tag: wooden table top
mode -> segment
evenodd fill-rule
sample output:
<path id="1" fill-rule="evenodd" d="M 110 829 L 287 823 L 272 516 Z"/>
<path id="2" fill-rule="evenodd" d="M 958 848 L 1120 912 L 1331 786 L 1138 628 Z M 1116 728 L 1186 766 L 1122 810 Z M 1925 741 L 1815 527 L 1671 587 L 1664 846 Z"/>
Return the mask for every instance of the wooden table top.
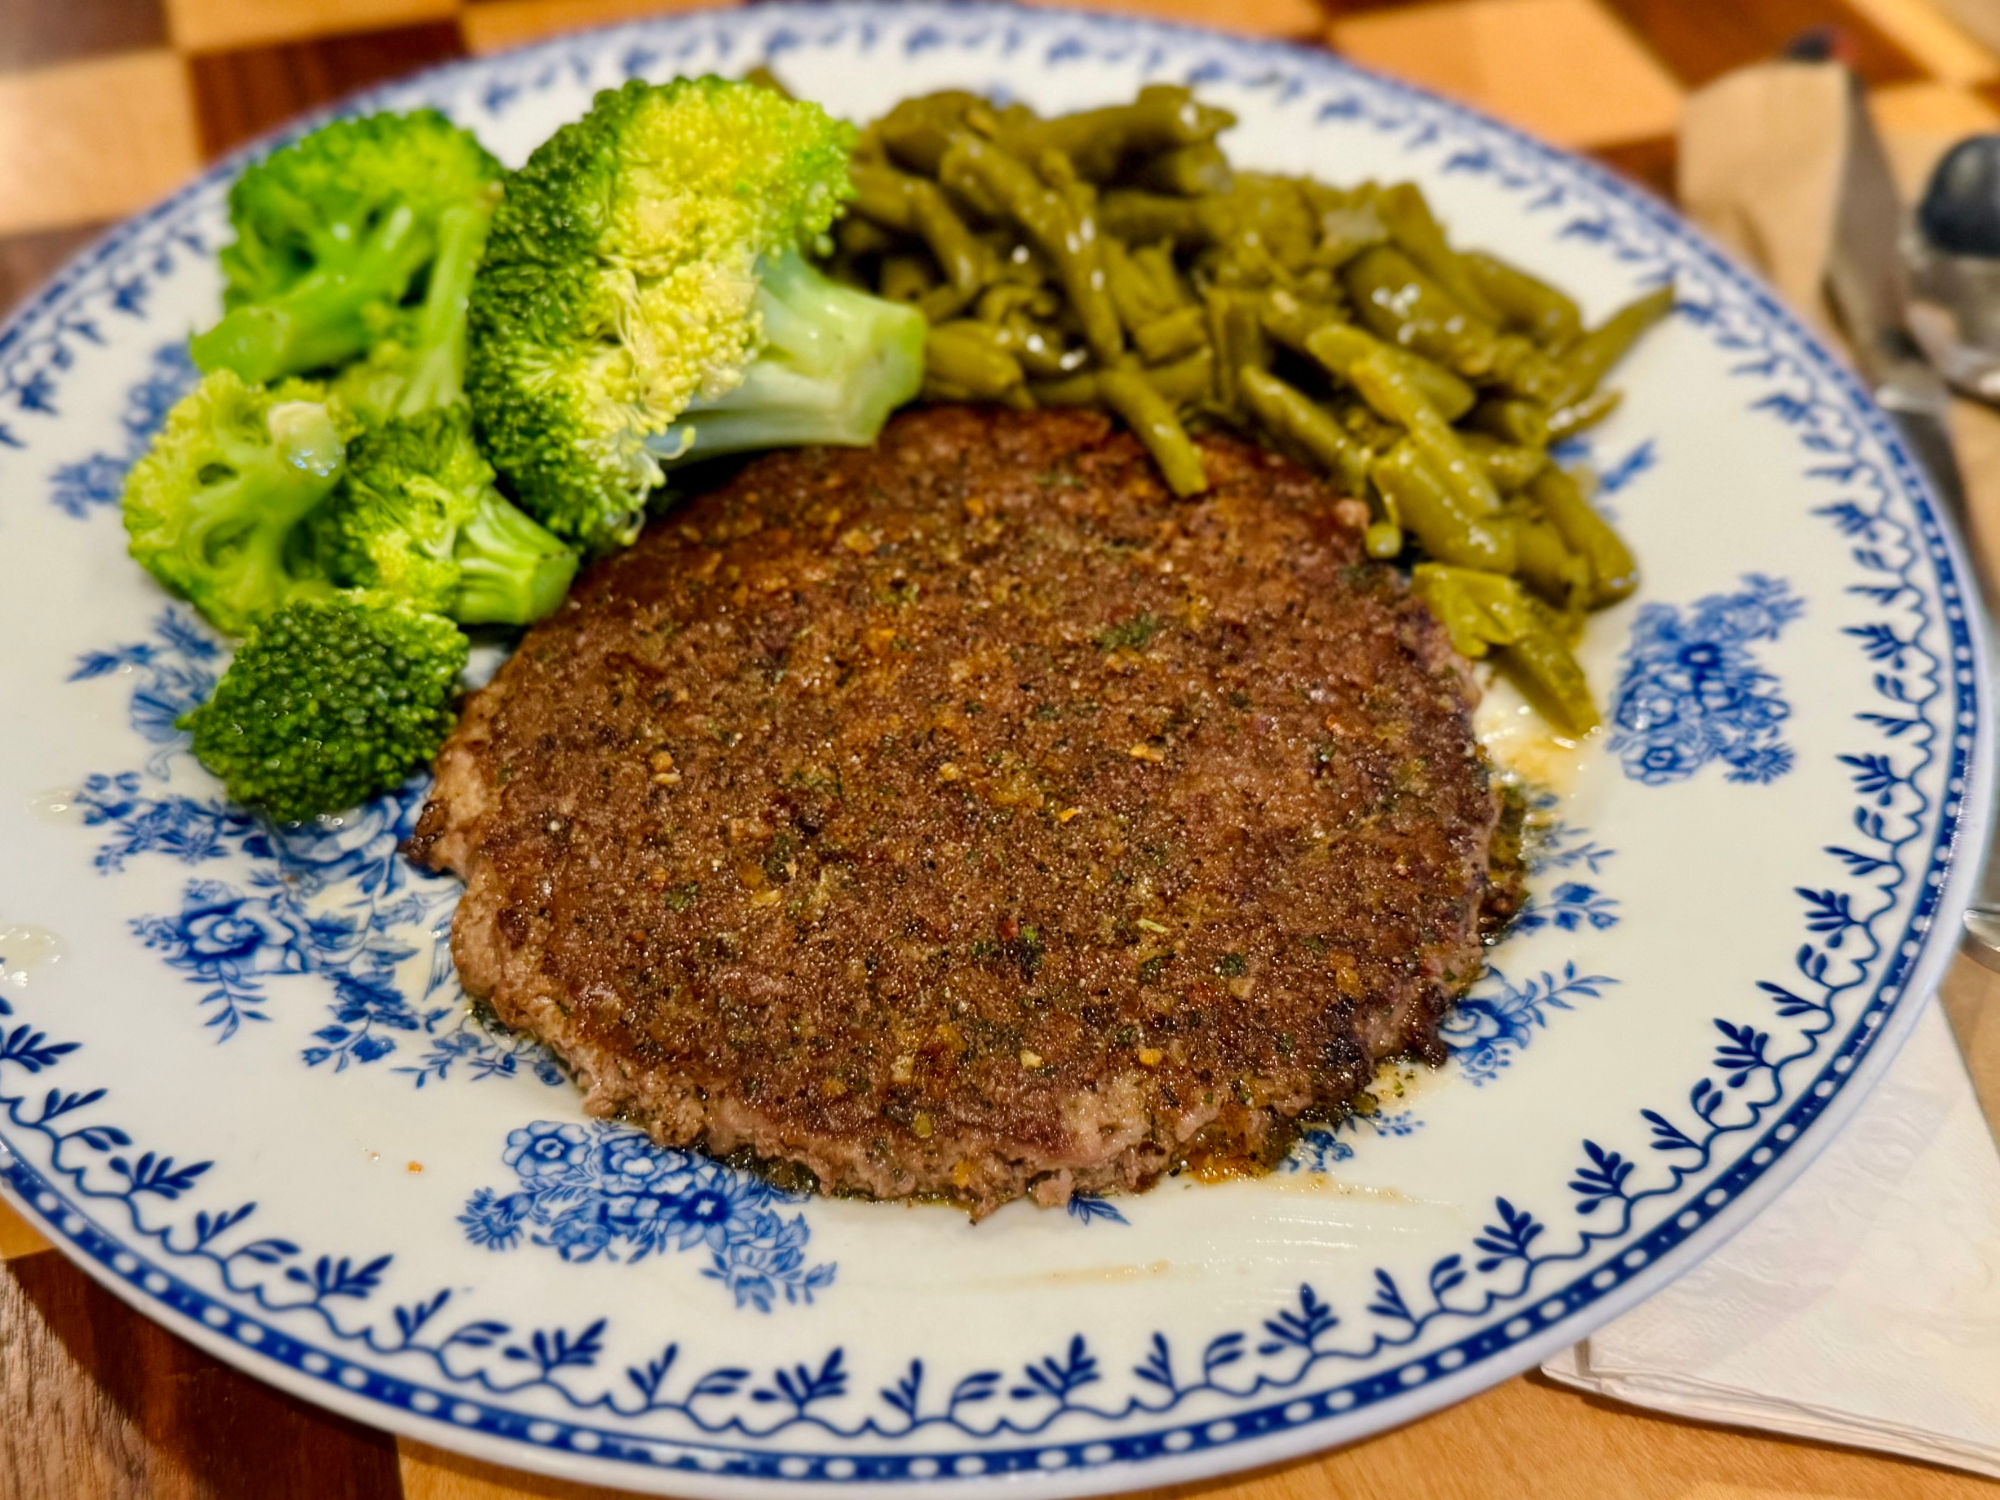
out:
<path id="1" fill-rule="evenodd" d="M 306 108 L 412 69 L 590 24 L 693 6 L 676 0 L 0 0 L 0 311 L 11 306 L 103 228 L 177 186 L 206 160 Z M 2000 128 L 2000 56 L 1938 7 L 1950 3 L 2000 44 L 1999 0 L 1244 0 L 1094 0 L 1094 4 L 1320 44 L 1482 106 L 1672 195 L 1675 127 L 1683 94 L 1734 67 L 1769 57 L 1809 29 L 1836 31 L 1900 157 L 1922 157 L 1958 134 Z M 335 1418 L 234 1372 L 124 1308 L 0 1207 L 0 1498 L 30 1500 L 109 1496 L 453 1500 L 608 1495 L 477 1464 Z M 1423 1500 L 1532 1495 L 1554 1500 L 1772 1500 L 1782 1497 L 1907 1500 L 1995 1495 L 1991 1482 L 1911 1462 L 1670 1420 L 1588 1398 L 1528 1375 L 1415 1424 L 1326 1456 L 1175 1494 L 1233 1500 Z M 1946 983 L 1945 998 L 1992 1118 L 2000 1121 L 2000 979 L 1961 961 Z M 2000 417 L 1963 437 L 1983 545 L 2000 561 Z"/>

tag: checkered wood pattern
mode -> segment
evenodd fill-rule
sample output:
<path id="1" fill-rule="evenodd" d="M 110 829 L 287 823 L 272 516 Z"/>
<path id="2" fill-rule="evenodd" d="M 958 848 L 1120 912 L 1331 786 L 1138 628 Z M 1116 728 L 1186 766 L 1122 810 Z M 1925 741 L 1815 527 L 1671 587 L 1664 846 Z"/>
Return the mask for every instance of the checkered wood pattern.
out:
<path id="1" fill-rule="evenodd" d="M 98 231 L 175 187 L 207 160 L 307 108 L 439 61 L 508 48 L 565 30 L 715 4 L 718 0 L 0 0 L 0 307 L 10 306 Z M 1683 93 L 1738 65 L 1770 56 L 1807 31 L 1833 32 L 1898 126 L 1956 133 L 2000 121 L 2000 55 L 1931 0 L 1302 0 L 1097 0 L 1100 6 L 1320 45 L 1482 106 L 1560 143 L 1591 152 L 1657 191 L 1671 194 L 1674 128 Z"/>
<path id="2" fill-rule="evenodd" d="M 180 185 L 207 161 L 304 110 L 443 60 L 501 50 L 567 30 L 718 4 L 721 0 L 0 0 L 0 313 L 12 306 L 100 231 Z M 1076 0 L 1083 4 L 1322 46 L 1477 105 L 1558 143 L 1590 153 L 1665 196 L 1672 196 L 1675 129 L 1683 96 L 1732 68 L 1773 56 L 1807 33 L 1824 32 L 1865 79 L 1893 152 L 1922 164 L 1949 138 L 2000 127 L 2000 0 Z M 0 1205 L 0 1495 L 4 1500 L 110 1496 L 500 1500 L 527 1495 L 584 1500 L 609 1493 L 514 1474 L 369 1431 L 239 1376 L 130 1311 L 60 1258 L 32 1228 Z M 1589 1402 L 1533 1380 L 1517 1380 L 1421 1423 L 1332 1456 L 1198 1490 L 1204 1500 L 1269 1500 L 1543 1494 L 1625 1500 L 1774 1500 L 1778 1497 L 1972 1497 L 2000 1494 L 1984 1481 L 1881 1458 L 1670 1422 Z M 1964 1035 L 1976 1016 L 2000 1017 L 2000 980 L 1986 994 L 1947 995 Z M 1988 1071 L 1988 1108 L 2000 1119 L 2000 1071 Z"/>

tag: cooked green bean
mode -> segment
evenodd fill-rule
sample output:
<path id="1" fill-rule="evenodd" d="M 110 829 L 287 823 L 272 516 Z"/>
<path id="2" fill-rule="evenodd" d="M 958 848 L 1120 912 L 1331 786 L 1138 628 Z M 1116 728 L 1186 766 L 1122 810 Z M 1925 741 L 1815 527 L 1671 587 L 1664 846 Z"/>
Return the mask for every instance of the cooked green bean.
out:
<path id="1" fill-rule="evenodd" d="M 1283 446 L 1304 452 L 1324 471 L 1340 479 L 1349 493 L 1364 494 L 1369 470 L 1369 454 L 1330 415 L 1294 387 L 1254 365 L 1240 368 L 1236 379 L 1244 401 L 1261 427 Z"/>
<path id="2" fill-rule="evenodd" d="M 1056 379 L 1082 370 L 1089 362 L 1089 351 L 1081 346 L 1067 343 L 1060 332 L 1033 320 L 1024 314 L 1015 314 L 991 324 L 1000 334 L 1006 347 L 1031 377 L 1039 379 Z"/>
<path id="3" fill-rule="evenodd" d="M 1214 359 L 1212 352 L 1205 346 L 1195 352 L 1177 360 L 1148 367 L 1146 374 L 1160 394 L 1178 407 L 1191 405 L 1208 397 L 1212 392 Z"/>
<path id="4" fill-rule="evenodd" d="M 1196 300 L 1189 291 L 1174 263 L 1171 249 L 1164 243 L 1135 245 L 1130 252 L 1131 263 L 1149 278 L 1161 303 L 1170 308 L 1194 305 Z"/>
<path id="5" fill-rule="evenodd" d="M 849 172 L 856 190 L 855 211 L 885 227 L 914 234 L 924 241 L 963 305 L 977 296 L 992 274 L 987 253 L 938 188 L 928 181 L 879 164 L 855 163 Z"/>
<path id="6" fill-rule="evenodd" d="M 1470 313 L 1490 324 L 1499 322 L 1502 314 L 1485 297 L 1456 254 L 1450 248 L 1421 191 L 1412 184 L 1404 183 L 1376 189 L 1370 196 L 1375 211 L 1391 237 L 1413 261 Z"/>
<path id="7" fill-rule="evenodd" d="M 1106 233 L 1131 242 L 1169 241 L 1189 247 L 1208 244 L 1221 236 L 1212 201 L 1127 189 L 1109 189 L 1100 197 L 1099 222 Z"/>
<path id="8" fill-rule="evenodd" d="M 1514 580 L 1469 569 L 1420 563 L 1413 571 L 1413 588 L 1438 616 L 1462 654 L 1475 657 L 1491 654 L 1536 708 L 1559 732 L 1580 738 L 1600 722 L 1586 678 L 1555 627 Z"/>
<path id="9" fill-rule="evenodd" d="M 970 315 L 993 328 L 1003 345 L 1031 377 L 1052 378 L 1076 371 L 1089 361 L 1088 350 L 1070 344 L 1064 333 L 1048 320 L 1058 311 L 1041 288 L 1009 282 L 996 282 L 981 292 Z"/>
<path id="10" fill-rule="evenodd" d="M 1078 213 L 1074 200 L 1043 183 L 1027 165 L 991 143 L 962 132 L 953 138 L 940 163 L 939 174 L 946 185 L 973 184 L 991 196 L 1053 265 L 1081 325 L 1085 340 L 1100 360 L 1113 361 L 1123 351 L 1123 331 L 1105 285 L 1103 260 L 1092 216 Z"/>
<path id="11" fill-rule="evenodd" d="M 1548 439 L 1552 442 L 1570 437 L 1595 425 L 1610 415 L 1622 401 L 1622 392 L 1602 387 L 1585 396 L 1549 413 L 1546 424 Z"/>
<path id="12" fill-rule="evenodd" d="M 1488 397 L 1478 402 L 1467 415 L 1468 426 L 1505 441 L 1529 448 L 1544 449 L 1551 439 L 1548 414 L 1540 404 L 1520 398 Z"/>
<path id="13" fill-rule="evenodd" d="M 1523 581 L 1540 596 L 1561 610 L 1581 606 L 1590 594 L 1592 579 L 1589 563 L 1570 549 L 1562 533 L 1547 521 L 1517 519 L 1512 522 L 1515 531 L 1517 568 Z"/>
<path id="14" fill-rule="evenodd" d="M 1499 491 L 1511 491 L 1523 488 L 1548 464 L 1543 449 L 1503 442 L 1485 433 L 1467 430 L 1456 435 L 1468 454 Z"/>
<path id="15" fill-rule="evenodd" d="M 1105 404 L 1100 390 L 1098 374 L 1089 370 L 1052 379 L 1030 381 L 1028 387 L 1030 397 L 1037 406 L 1055 408 L 1100 406 Z"/>
<path id="16" fill-rule="evenodd" d="M 1208 338 L 1208 325 L 1204 309 L 1197 306 L 1187 306 L 1135 325 L 1131 329 L 1133 343 L 1147 363 L 1156 364 L 1181 357 L 1204 345 Z"/>
<path id="17" fill-rule="evenodd" d="M 1502 332 L 1495 339 L 1493 362 L 1493 381 L 1502 390 L 1516 396 L 1546 403 L 1551 401 L 1561 386 L 1564 373 L 1557 361 L 1524 336 Z"/>
<path id="18" fill-rule="evenodd" d="M 1192 198 L 1227 193 L 1233 185 L 1233 174 L 1226 155 L 1220 146 L 1209 140 L 1163 151 L 1141 161 L 1130 176 L 1134 184 L 1145 189 Z"/>
<path id="19" fill-rule="evenodd" d="M 1316 327 L 1299 347 L 1329 371 L 1345 380 L 1354 363 L 1373 354 L 1414 385 L 1446 421 L 1456 421 L 1472 407 L 1476 395 L 1469 385 L 1444 367 L 1409 351 L 1384 342 L 1350 324 L 1328 322 Z"/>
<path id="20" fill-rule="evenodd" d="M 1527 489 L 1571 550 L 1588 564 L 1590 583 L 1589 607 L 1601 608 L 1630 596 L 1638 585 L 1637 565 L 1628 547 L 1591 504 L 1571 475 L 1551 464 Z"/>
<path id="21" fill-rule="evenodd" d="M 898 253 L 884 256 L 879 274 L 881 295 L 890 300 L 915 303 L 940 283 L 927 256 L 916 253 Z"/>
<path id="22" fill-rule="evenodd" d="M 1402 431 L 1397 425 L 1381 418 L 1361 400 L 1337 393 L 1330 407 L 1346 430 L 1372 452 L 1385 452 L 1402 438 Z"/>
<path id="23" fill-rule="evenodd" d="M 1476 660 L 1487 656 L 1504 631 L 1458 579 L 1465 570 L 1432 563 L 1419 563 L 1412 570 L 1411 591 L 1426 604 L 1450 637 L 1454 649 L 1462 656 Z"/>
<path id="24" fill-rule="evenodd" d="M 965 91 L 943 91 L 901 101 L 871 127 L 887 153 L 907 170 L 935 177 L 952 136 L 962 130 L 968 113 L 985 107 L 985 100 Z"/>
<path id="25" fill-rule="evenodd" d="M 1364 533 L 1364 549 L 1368 556 L 1377 560 L 1390 560 L 1400 555 L 1405 545 L 1401 528 L 1387 519 L 1370 522 Z"/>
<path id="26" fill-rule="evenodd" d="M 1675 294 L 1670 284 L 1658 288 L 1621 308 L 1595 329 L 1584 334 L 1562 358 L 1563 381 L 1549 401 L 1552 408 L 1559 409 L 1572 405 L 1596 390 L 1604 375 L 1618 362 L 1642 334 L 1672 310 Z"/>
<path id="27" fill-rule="evenodd" d="M 1240 401 L 1238 373 L 1245 367 L 1263 368 L 1270 360 L 1261 322 L 1260 301 L 1253 293 L 1211 287 L 1204 296 L 1210 344 L 1216 355 L 1216 403 L 1225 411 L 1235 411 Z"/>
<path id="28" fill-rule="evenodd" d="M 1395 510 L 1401 524 L 1414 535 L 1430 555 L 1447 563 L 1504 574 L 1512 572 L 1516 561 L 1514 539 L 1511 530 L 1469 510 L 1409 439 L 1404 439 L 1371 466 L 1371 478 Z"/>
<path id="29" fill-rule="evenodd" d="M 1299 185 L 1305 203 L 1317 222 L 1319 243 L 1314 253 L 1315 264 L 1326 269 L 1336 269 L 1363 250 L 1388 240 L 1388 231 L 1371 198 L 1337 189 L 1311 179 L 1303 179 Z"/>
<path id="30" fill-rule="evenodd" d="M 885 164 L 857 161 L 850 164 L 850 179 L 856 192 L 850 204 L 852 212 L 885 227 L 905 233 L 913 233 L 915 228 L 909 185 L 925 180 L 902 172 Z"/>
<path id="31" fill-rule="evenodd" d="M 1023 369 L 991 326 L 976 321 L 960 319 L 936 324 L 931 328 L 925 347 L 925 379 L 953 385 L 980 399 L 1020 404 L 1027 402 Z"/>
<path id="32" fill-rule="evenodd" d="M 838 253 L 851 259 L 872 254 L 880 254 L 893 248 L 897 242 L 895 235 L 870 219 L 856 214 L 850 214 L 837 221 L 832 232 Z"/>
<path id="33" fill-rule="evenodd" d="M 1581 739 L 1599 725 L 1600 718 L 1584 672 L 1558 630 L 1530 606 L 1530 613 L 1536 622 L 1499 650 L 1499 664 L 1538 712 L 1560 733 Z"/>
<path id="34" fill-rule="evenodd" d="M 1201 456 L 1178 419 L 1172 404 L 1140 372 L 1122 367 L 1102 371 L 1097 379 L 1100 397 L 1147 446 L 1171 490 L 1183 498 L 1205 491 L 1209 485 Z"/>
<path id="35" fill-rule="evenodd" d="M 1355 361 L 1346 372 L 1349 381 L 1377 414 L 1404 427 L 1414 443 L 1463 507 L 1473 515 L 1492 515 L 1499 510 L 1499 494 L 1481 466 L 1476 462 L 1461 439 L 1411 380 L 1380 353 L 1371 353 Z"/>
<path id="36" fill-rule="evenodd" d="M 1345 267 L 1344 280 L 1362 321 L 1379 338 L 1433 360 L 1466 377 L 1475 379 L 1489 375 L 1493 369 L 1495 329 L 1468 311 L 1396 247 L 1381 244 L 1363 252 Z"/>
<path id="37" fill-rule="evenodd" d="M 1307 341 L 1315 331 L 1338 317 L 1336 311 L 1323 303 L 1307 300 L 1289 289 L 1276 289 L 1267 294 L 1260 307 L 1260 315 L 1265 331 L 1278 342 L 1301 353 L 1306 352 Z"/>
<path id="38" fill-rule="evenodd" d="M 1495 384 L 1511 393 L 1546 401 L 1559 392 L 1568 374 L 1525 338 L 1499 332 L 1494 325 L 1467 309 L 1395 247 L 1378 246 L 1362 253 L 1343 273 L 1362 322 L 1382 339 L 1430 358 L 1472 381 Z"/>
<path id="39" fill-rule="evenodd" d="M 1070 157 L 1082 177 L 1095 182 L 1110 182 L 1131 159 L 1207 143 L 1235 121 L 1229 112 L 1198 103 L 1184 86 L 1150 85 L 1141 89 L 1134 102 L 1059 116 L 1031 125 L 1023 132 L 1023 149 L 1027 155 L 1051 147 Z"/>
<path id="40" fill-rule="evenodd" d="M 1311 268 L 1319 240 L 1319 225 L 1295 179 L 1248 172 L 1238 174 L 1230 194 L 1208 201 L 1223 225 L 1223 256 L 1213 270 L 1219 276 L 1233 270 L 1240 285 L 1264 285 L 1284 278 L 1274 274 L 1301 275 Z"/>
<path id="41" fill-rule="evenodd" d="M 1547 284 L 1508 263 L 1483 251 L 1460 252 L 1457 263 L 1503 322 L 1529 335 L 1539 346 L 1558 351 L 1573 343 L 1581 333 L 1581 315 L 1574 302 Z"/>

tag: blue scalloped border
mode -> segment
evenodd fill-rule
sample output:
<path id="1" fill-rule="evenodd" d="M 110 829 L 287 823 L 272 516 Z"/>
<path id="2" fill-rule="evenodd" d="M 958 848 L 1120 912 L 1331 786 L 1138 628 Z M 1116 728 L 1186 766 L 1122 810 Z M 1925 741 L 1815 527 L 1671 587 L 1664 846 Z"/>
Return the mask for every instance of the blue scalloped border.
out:
<path id="1" fill-rule="evenodd" d="M 764 1449 L 751 1452 L 677 1440 L 652 1442 L 575 1423 L 535 1418 L 378 1372 L 312 1347 L 269 1324 L 236 1313 L 118 1243 L 69 1204 L 50 1182 L 0 1144 L 0 1180 L 44 1214 L 102 1278 L 142 1305 L 150 1300 L 186 1320 L 212 1341 L 232 1342 L 298 1373 L 295 1387 L 320 1381 L 346 1395 L 504 1440 L 551 1451 L 749 1480 L 913 1481 L 1097 1467 L 1205 1452 L 1292 1431 L 1440 1385 L 1498 1355 L 1544 1341 L 1564 1319 L 1607 1298 L 1688 1242 L 1782 1160 L 1788 1172 L 1803 1164 L 1788 1148 L 1828 1107 L 1873 1049 L 1925 952 L 1924 935 L 1941 903 L 1982 709 L 1972 685 L 1981 648 L 1969 629 L 1956 554 L 1913 467 L 1855 382 L 1779 304 L 1672 214 L 1590 162 L 1579 162 L 1425 91 L 1370 81 L 1576 178 L 1684 248 L 1763 319 L 1797 342 L 1807 367 L 1888 456 L 1887 494 L 1908 498 L 1943 607 L 1951 660 L 1937 660 L 1941 692 L 1950 691 L 1948 798 L 1903 931 L 1877 952 L 1889 958 L 1865 1009 L 1780 1117 L 1766 1122 L 1767 1104 L 1728 1134 L 1764 1129 L 1698 1199 L 1623 1249 L 1614 1261 L 1547 1293 L 1533 1306 L 1414 1360 L 1341 1386 L 1203 1422 L 1087 1441 L 971 1453 L 831 1454 Z M 140 236 L 235 169 L 242 152 L 148 213 L 113 232 L 39 293 L 0 336 L 0 398 L 27 414 L 44 399 L 46 369 L 21 372 L 31 329 L 100 270 L 114 275 Z M 1355 77 L 1358 69 L 1279 43 L 1242 42 L 1169 25 L 953 3 L 930 8 L 942 18 L 980 17 L 1040 32 L 1067 26 L 1135 41 L 1195 42 L 1231 57 L 1290 63 L 1305 75 Z M 801 23 L 874 25 L 881 13 L 865 6 L 770 6 L 753 11 L 622 27 L 583 45 L 608 50 L 620 38 L 665 37 L 705 28 L 719 36 L 789 15 Z M 69 364 L 64 337 L 100 341 L 91 320 L 57 318 L 43 337 L 54 369 Z M 433 88 L 497 64 L 489 58 L 442 69 L 427 80 Z M 409 89 L 407 80 L 341 106 L 353 108 Z M 1584 1235 L 1575 1259 L 1624 1231 Z M 512 58 L 558 57 L 565 43 L 553 43 Z M 19 443 L 2 422 L 0 443 Z M 295 123 L 274 140 L 310 126 Z"/>

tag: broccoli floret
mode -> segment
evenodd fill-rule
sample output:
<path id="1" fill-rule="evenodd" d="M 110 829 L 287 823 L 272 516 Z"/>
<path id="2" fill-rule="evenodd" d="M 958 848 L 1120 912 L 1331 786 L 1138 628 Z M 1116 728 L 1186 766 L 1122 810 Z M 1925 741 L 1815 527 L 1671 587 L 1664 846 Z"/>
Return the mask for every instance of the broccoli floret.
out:
<path id="1" fill-rule="evenodd" d="M 288 604 L 261 621 L 241 645 L 209 701 L 183 716 L 179 726 L 192 732 L 194 753 L 236 800 L 261 806 L 278 820 L 293 821 L 339 811 L 393 786 L 435 755 L 454 723 L 453 705 L 468 654 L 467 639 L 450 620 L 377 595 L 347 593 Z"/>
<path id="2" fill-rule="evenodd" d="M 474 444 L 469 410 L 460 402 L 368 429 L 349 446 L 347 475 L 338 495 L 313 518 L 316 549 L 333 577 L 342 584 L 387 592 L 466 624 L 525 624 L 546 614 L 561 601 L 577 566 L 577 555 L 493 488 L 494 473 Z"/>
<path id="3" fill-rule="evenodd" d="M 585 118 L 558 130 L 509 181 L 470 297 L 467 387 L 484 447 L 520 503 L 558 535 L 598 550 L 630 541 L 642 520 L 647 497 L 673 465 L 749 448 L 812 442 L 865 445 L 920 385 L 925 322 L 913 309 L 830 283 L 800 253 L 821 241 L 851 190 L 847 164 L 853 131 L 814 107 L 750 83 L 708 77 L 601 92 Z"/>
<path id="4" fill-rule="evenodd" d="M 202 370 L 229 368 L 253 382 L 338 366 L 391 339 L 399 345 L 400 383 L 393 409 L 410 411 L 457 396 L 463 367 L 463 308 L 504 174 L 474 137 L 431 110 L 336 121 L 283 148 L 247 170 L 231 189 L 230 216 L 237 238 L 219 254 L 226 279 L 223 320 L 191 342 L 191 353 Z"/>
<path id="5" fill-rule="evenodd" d="M 355 431 L 351 417 L 316 384 L 290 380 L 271 388 L 249 387 L 231 370 L 211 373 L 172 409 L 150 449 L 127 476 L 122 509 L 131 555 L 167 588 L 191 601 L 210 622 L 226 632 L 241 633 L 258 617 L 293 599 L 326 594 L 333 589 L 302 525 L 333 491 L 343 470 L 346 441 Z"/>

